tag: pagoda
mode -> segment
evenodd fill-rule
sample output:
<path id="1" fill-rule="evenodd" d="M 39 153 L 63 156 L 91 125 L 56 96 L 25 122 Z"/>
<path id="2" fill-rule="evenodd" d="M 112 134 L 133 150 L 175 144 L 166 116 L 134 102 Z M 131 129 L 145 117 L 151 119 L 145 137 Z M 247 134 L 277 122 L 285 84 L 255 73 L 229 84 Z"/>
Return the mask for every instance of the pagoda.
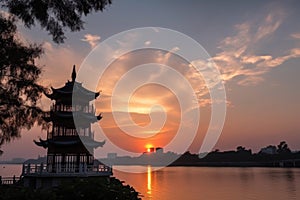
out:
<path id="1" fill-rule="evenodd" d="M 53 186 L 58 184 L 61 178 L 73 177 L 108 176 L 112 175 L 112 168 L 104 165 L 94 158 L 94 149 L 104 145 L 105 141 L 98 142 L 94 140 L 94 133 L 91 129 L 91 124 L 101 120 L 101 114 L 96 116 L 94 106 L 89 104 L 99 96 L 101 92 L 92 92 L 83 87 L 82 83 L 76 82 L 76 71 L 74 65 L 71 77 L 72 81 L 67 81 L 63 87 L 55 89 L 52 86 L 50 91 L 44 94 L 53 101 L 50 111 L 44 116 L 44 120 L 52 125 L 47 132 L 47 138 L 33 142 L 37 145 L 47 149 L 47 158 L 46 163 L 30 164 L 32 163 L 24 163 L 22 174 L 24 180 L 24 184 L 29 186 L 33 184 L 35 188 L 46 186 Z"/>

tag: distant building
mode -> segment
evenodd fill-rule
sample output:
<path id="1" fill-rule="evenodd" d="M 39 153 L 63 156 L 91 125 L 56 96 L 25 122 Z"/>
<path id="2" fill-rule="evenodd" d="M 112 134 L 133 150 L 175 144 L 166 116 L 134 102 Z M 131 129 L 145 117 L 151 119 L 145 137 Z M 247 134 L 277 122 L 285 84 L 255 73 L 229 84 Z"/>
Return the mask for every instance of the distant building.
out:
<path id="1" fill-rule="evenodd" d="M 161 154 L 163 153 L 163 148 L 159 147 L 157 147 L 155 151 L 156 153 Z"/>
<path id="2" fill-rule="evenodd" d="M 277 153 L 277 149 L 276 146 L 270 145 L 269 146 L 262 148 L 259 153 L 263 154 L 267 154 L 272 155 Z"/>

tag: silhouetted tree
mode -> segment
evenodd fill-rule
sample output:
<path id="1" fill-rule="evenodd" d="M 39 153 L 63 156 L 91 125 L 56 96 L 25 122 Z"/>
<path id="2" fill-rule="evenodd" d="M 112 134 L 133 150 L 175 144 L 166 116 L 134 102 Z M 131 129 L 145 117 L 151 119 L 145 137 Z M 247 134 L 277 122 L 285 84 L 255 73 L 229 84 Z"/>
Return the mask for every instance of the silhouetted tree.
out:
<path id="1" fill-rule="evenodd" d="M 13 18 L 5 18 L 0 15 L 0 97 L 0 145 L 6 141 L 10 141 L 10 139 L 20 136 L 20 130 L 23 128 L 31 128 L 38 118 L 42 111 L 36 106 L 36 101 L 40 98 L 43 87 L 38 84 L 37 81 L 41 71 L 39 67 L 35 65 L 34 60 L 40 56 L 42 52 L 41 47 L 33 44 L 25 45 L 16 38 L 16 26 Z"/>
<path id="2" fill-rule="evenodd" d="M 239 146 L 236 148 L 237 152 L 241 152 L 246 150 L 246 148 L 242 146 Z"/>
<path id="3" fill-rule="evenodd" d="M 42 28 L 45 28 L 52 36 L 54 42 L 59 43 L 64 42 L 65 38 L 64 32 L 64 28 L 68 28 L 72 32 L 81 30 L 84 28 L 83 24 L 82 15 L 86 16 L 92 12 L 102 11 L 109 4 L 111 4 L 111 0 L 59 0 L 55 1 L 51 0 L 0 0 L 1 5 L 9 10 L 8 11 L 16 16 L 24 22 L 25 26 L 29 28 L 35 25 L 36 22 L 40 24 Z"/>
<path id="4" fill-rule="evenodd" d="M 281 141 L 279 145 L 277 147 L 277 152 L 280 154 L 287 153 L 291 153 L 291 152 L 290 148 L 289 148 L 287 143 L 285 141 Z"/>

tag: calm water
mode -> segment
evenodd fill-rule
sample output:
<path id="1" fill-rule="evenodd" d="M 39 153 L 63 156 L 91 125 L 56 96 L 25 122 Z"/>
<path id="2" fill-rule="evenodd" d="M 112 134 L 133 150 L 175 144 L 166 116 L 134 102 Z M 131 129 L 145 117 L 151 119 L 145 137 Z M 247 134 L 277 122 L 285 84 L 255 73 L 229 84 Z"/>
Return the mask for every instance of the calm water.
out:
<path id="1" fill-rule="evenodd" d="M 148 200 L 198 200 L 202 199 L 207 200 L 270 200 L 300 199 L 300 169 L 276 168 L 222 168 L 200 167 L 179 167 L 165 168 L 158 171 L 152 171 L 149 166 L 146 173 L 141 174 L 127 173 L 114 170 L 114 176 L 122 180 L 131 185 L 144 196 L 143 199 Z M 10 176 L 20 174 L 21 170 L 21 165 L 0 165 L 0 175 L 5 176 Z M 130 166 L 134 170 L 137 166 Z M 123 166 L 124 168 L 128 168 L 128 166 Z"/>

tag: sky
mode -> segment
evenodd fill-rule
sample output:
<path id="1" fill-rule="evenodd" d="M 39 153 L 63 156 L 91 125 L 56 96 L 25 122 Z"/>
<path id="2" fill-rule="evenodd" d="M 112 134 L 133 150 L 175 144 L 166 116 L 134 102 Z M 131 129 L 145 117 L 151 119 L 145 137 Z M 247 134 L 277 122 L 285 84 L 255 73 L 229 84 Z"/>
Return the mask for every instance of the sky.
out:
<path id="1" fill-rule="evenodd" d="M 296 0 L 278 1 L 180 1 L 176 0 L 154 1 L 126 1 L 116 0 L 101 13 L 95 13 L 84 18 L 85 24 L 85 30 L 74 33 L 66 32 L 67 39 L 64 44 L 58 45 L 52 42 L 50 36 L 38 26 L 28 30 L 19 23 L 19 36 L 24 41 L 32 41 L 43 44 L 46 53 L 36 62 L 43 68 L 43 74 L 39 82 L 46 87 L 62 87 L 66 81 L 71 79 L 72 65 L 76 65 L 78 69 L 82 65 L 93 48 L 113 35 L 135 28 L 148 27 L 160 27 L 174 30 L 183 33 L 201 44 L 220 72 L 226 93 L 226 116 L 223 128 L 214 149 L 226 150 L 233 149 L 240 145 L 250 148 L 256 153 L 262 147 L 272 144 L 277 145 L 281 141 L 286 141 L 292 150 L 300 149 L 300 113 L 300 94 L 299 90 L 300 80 L 298 76 L 300 72 L 300 33 L 299 14 L 300 2 Z M 135 51 L 118 58 L 113 62 L 95 87 L 88 85 L 89 80 L 79 80 L 90 90 L 102 90 L 101 96 L 95 102 L 97 113 L 102 112 L 104 117 L 99 124 L 93 124 L 97 141 L 105 138 L 117 146 L 127 151 L 139 153 L 144 151 L 146 145 L 166 147 L 175 136 L 180 123 L 180 99 L 169 89 L 156 84 L 150 84 L 139 87 L 132 94 L 125 110 L 118 106 L 117 113 L 129 114 L 130 118 L 122 114 L 123 124 L 118 124 L 113 120 L 111 102 L 115 84 L 122 79 L 122 75 L 138 65 L 148 63 L 156 63 L 168 65 L 180 72 L 190 81 L 191 86 L 198 95 L 198 104 L 200 111 L 200 120 L 192 119 L 186 127 L 190 128 L 194 125 L 200 123 L 195 137 L 186 148 L 195 153 L 199 151 L 211 117 L 211 103 L 208 97 L 208 88 L 200 77 L 193 79 L 196 72 L 189 68 L 189 63 L 180 57 L 176 56 L 176 43 L 173 50 L 169 49 L 172 53 L 156 50 Z M 4 153 L 0 159 L 5 160 L 17 157 L 31 158 L 46 154 L 46 150 L 36 146 L 31 140 L 46 137 L 46 132 L 35 126 L 32 130 L 24 130 L 21 138 L 3 146 Z M 139 82 L 142 76 L 132 76 L 119 90 L 120 100 L 131 84 Z M 42 108 L 48 110 L 51 102 L 44 97 L 40 103 Z M 152 123 L 151 119 L 159 119 L 166 116 L 166 121 L 163 125 Z M 175 76 L 171 75 L 173 84 L 182 86 Z M 114 150 L 104 146 L 99 152 L 105 153 Z M 129 126 L 132 135 L 124 134 L 123 129 Z M 126 41 L 130 44 L 135 38 L 130 38 Z M 149 70 L 149 76 L 158 72 Z M 146 135 L 153 131 L 157 134 L 152 136 Z M 129 125 L 131 118 L 134 123 Z M 187 102 L 187 97 L 182 99 Z"/>

